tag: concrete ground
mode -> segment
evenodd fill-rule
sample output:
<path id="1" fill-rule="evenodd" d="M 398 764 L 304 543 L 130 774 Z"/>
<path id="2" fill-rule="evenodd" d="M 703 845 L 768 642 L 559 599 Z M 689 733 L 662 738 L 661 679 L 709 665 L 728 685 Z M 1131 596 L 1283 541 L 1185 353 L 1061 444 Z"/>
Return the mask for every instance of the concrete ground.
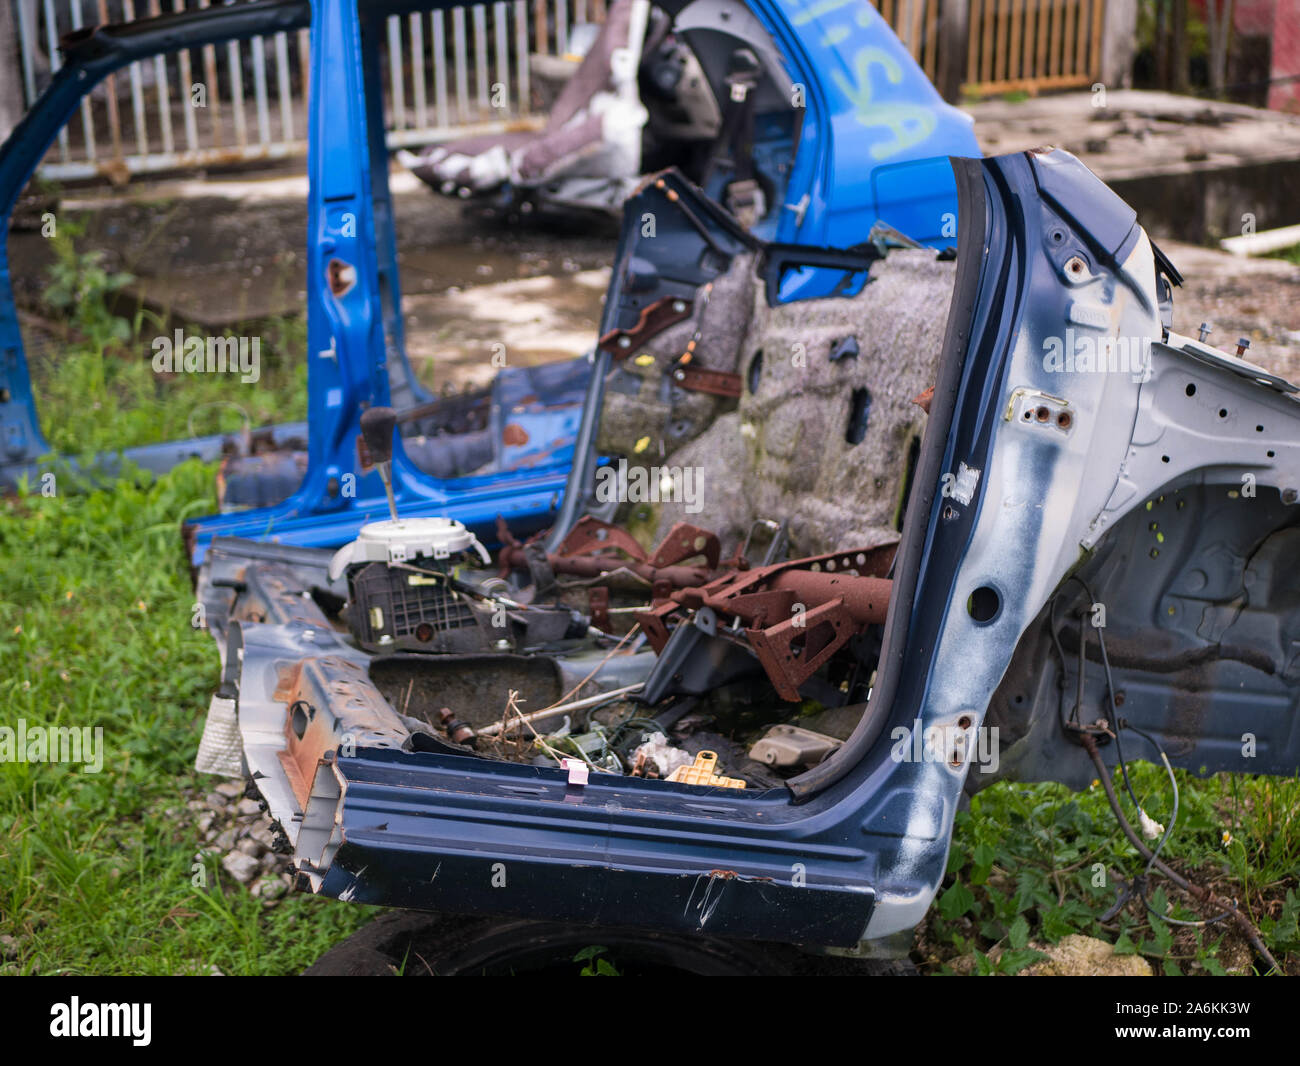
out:
<path id="1" fill-rule="evenodd" d="M 1300 384 L 1300 266 L 1278 259 L 1236 257 L 1217 250 L 1166 241 L 1160 245 L 1184 276 L 1184 285 L 1174 291 L 1174 330 L 1195 338 L 1199 324 L 1206 321 L 1214 328 L 1208 342 L 1233 353 L 1237 339 L 1244 336 L 1252 341 L 1245 358 Z"/>
<path id="2" fill-rule="evenodd" d="M 1188 96 L 1141 90 L 1109 90 L 1102 92 L 1067 92 L 1016 101 L 993 98 L 964 107 L 974 117 L 976 135 L 986 155 L 1002 154 L 1048 144 L 1068 148 L 1109 184 L 1137 177 L 1178 174 L 1187 169 L 1239 165 L 1246 162 L 1300 161 L 1300 116 Z"/>
<path id="3" fill-rule="evenodd" d="M 395 167 L 392 179 L 408 354 L 422 381 L 433 389 L 490 381 L 495 343 L 505 344 L 510 365 L 527 365 L 585 353 L 594 338 L 615 245 L 614 227 L 527 229 L 471 218 L 458 203 L 436 196 L 407 172 Z M 173 322 L 217 330 L 260 318 L 301 313 L 305 299 L 306 179 L 300 175 L 142 183 L 117 191 L 77 190 L 61 198 L 59 212 L 82 215 L 88 228 L 78 247 L 103 249 L 110 269 L 130 271 L 137 279 L 126 295 Z M 19 302 L 33 308 L 52 250 L 39 232 L 12 232 L 10 255 Z"/>
<path id="4" fill-rule="evenodd" d="M 1300 116 L 1166 93 L 1130 90 L 1109 90 L 1094 92 L 1072 92 L 1014 101 L 996 98 L 968 106 L 980 144 L 986 155 L 1002 154 L 1050 144 L 1074 153 L 1136 210 L 1143 225 L 1154 237 L 1202 244 L 1241 234 L 1248 225 L 1259 232 L 1300 223 Z"/>

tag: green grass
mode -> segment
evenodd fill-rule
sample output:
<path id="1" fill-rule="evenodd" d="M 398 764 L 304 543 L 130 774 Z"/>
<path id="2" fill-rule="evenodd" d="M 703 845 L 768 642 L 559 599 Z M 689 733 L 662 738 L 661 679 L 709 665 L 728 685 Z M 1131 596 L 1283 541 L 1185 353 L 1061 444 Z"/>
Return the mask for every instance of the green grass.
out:
<path id="1" fill-rule="evenodd" d="M 102 773 L 86 774 L 73 764 L 0 763 L 0 934 L 17 939 L 17 957 L 4 964 L 3 972 L 123 974 L 206 973 L 213 964 L 225 974 L 275 974 L 296 972 L 371 916 L 372 910 L 294 894 L 270 909 L 223 875 L 214 856 L 206 857 L 207 889 L 192 885 L 192 865 L 201 840 L 185 802 L 202 796 L 216 780 L 192 771 L 204 709 L 217 679 L 218 659 L 209 635 L 189 627 L 193 598 L 178 533 L 180 519 L 213 510 L 213 469 L 191 462 L 155 482 L 143 476 L 85 494 L 31 495 L 7 502 L 0 511 L 0 697 L 5 724 L 102 726 L 105 757 Z"/>
<path id="2" fill-rule="evenodd" d="M 146 356 L 119 345 L 101 351 L 88 346 L 74 346 L 54 358 L 35 359 L 31 368 L 42 430 L 54 451 L 80 457 L 142 445 L 216 433 L 236 433 L 244 427 L 246 414 L 252 429 L 277 422 L 302 421 L 306 414 L 306 359 L 281 357 L 266 339 L 271 330 L 294 331 L 293 323 L 277 322 L 240 328 L 263 336 L 262 380 L 255 384 L 239 384 L 237 376 L 194 374 L 164 380 L 154 373 Z M 306 344 L 294 346 L 301 353 Z"/>
<path id="3" fill-rule="evenodd" d="M 1271 253 L 1270 257 L 1275 258 L 1283 259 L 1294 264 L 1300 265 L 1300 244 L 1296 244 L 1284 249 Z"/>
<path id="4" fill-rule="evenodd" d="M 104 270 L 101 253 L 80 249 L 84 223 L 67 217 L 51 241 L 55 255 L 42 287 L 42 317 L 67 333 L 30 357 L 30 368 L 43 432 L 55 452 L 78 456 L 206 434 L 239 431 L 247 421 L 253 427 L 305 418 L 307 406 L 306 328 L 301 315 L 233 323 L 222 335 L 260 339 L 259 380 L 245 383 L 232 373 L 158 374 L 153 370 L 154 339 L 182 328 L 186 336 L 206 336 L 205 331 L 161 318 L 138 305 L 122 307 L 121 293 L 132 281 L 131 275 Z"/>
<path id="5" fill-rule="evenodd" d="M 210 636 L 190 627 L 193 596 L 178 529 L 182 519 L 216 511 L 214 468 L 191 462 L 156 480 L 138 472 L 98 487 L 59 467 L 53 496 L 42 495 L 40 482 L 0 507 L 0 725 L 103 727 L 103 771 L 87 775 L 76 764 L 0 762 L 0 936 L 11 937 L 0 951 L 0 972 L 114 974 L 206 973 L 214 966 L 227 975 L 296 973 L 374 912 L 296 894 L 269 908 L 221 871 L 218 854 L 203 854 L 207 888 L 194 887 L 194 864 L 202 839 L 187 803 L 202 797 L 216 781 L 191 769 L 206 706 L 217 680 L 218 658 Z M 164 379 L 154 374 L 148 356 L 157 325 L 139 310 L 130 321 L 106 309 L 122 280 L 101 270 L 96 255 L 76 250 L 77 227 L 63 224 L 64 240 L 46 290 L 49 317 L 63 316 L 75 339 L 55 358 L 33 360 L 33 378 L 46 437 L 58 450 L 79 456 L 187 436 L 192 413 L 194 433 L 237 430 L 243 421 L 213 402 L 233 399 L 248 411 L 255 425 L 305 415 L 305 338 L 297 320 L 257 324 L 263 338 L 262 379 L 254 386 L 203 373 Z"/>

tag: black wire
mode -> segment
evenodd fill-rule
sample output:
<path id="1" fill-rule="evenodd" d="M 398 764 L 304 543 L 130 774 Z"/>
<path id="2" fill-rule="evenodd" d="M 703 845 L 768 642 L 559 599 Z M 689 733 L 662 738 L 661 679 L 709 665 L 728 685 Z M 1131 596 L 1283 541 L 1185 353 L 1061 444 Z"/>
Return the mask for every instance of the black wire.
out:
<path id="1" fill-rule="evenodd" d="M 644 737 L 648 734 L 666 734 L 665 729 L 654 719 L 642 717 L 632 717 L 616 725 L 609 735 L 609 747 L 621 754 L 623 746 L 630 746 L 629 741 L 638 745 L 645 742 Z M 641 740 L 634 735 L 630 738 L 623 738 L 624 732 L 639 726 L 641 730 Z"/>
<path id="2" fill-rule="evenodd" d="M 1060 642 L 1055 620 L 1056 616 L 1056 608 L 1060 598 L 1059 592 L 1053 596 L 1049 608 L 1049 633 L 1060 661 L 1060 676 L 1057 683 L 1058 691 L 1058 703 L 1057 712 L 1058 722 L 1064 734 L 1066 730 L 1066 720 L 1064 716 L 1063 698 L 1066 685 L 1067 665 L 1063 647 Z M 1078 707 L 1072 713 L 1072 718 L 1077 726 Z"/>
<path id="3" fill-rule="evenodd" d="M 1165 845 L 1176 827 L 1180 798 L 1176 776 L 1165 752 L 1151 734 L 1120 719 L 1114 697 L 1115 689 L 1113 676 L 1106 648 L 1103 627 L 1095 627 L 1097 631 L 1099 649 L 1106 680 L 1107 696 L 1111 711 L 1117 761 L 1121 770 L 1126 790 L 1140 816 L 1146 814 L 1132 787 L 1122 749 L 1120 734 L 1123 729 L 1129 729 L 1146 739 L 1156 751 L 1168 774 L 1173 794 L 1173 804 L 1169 822 L 1140 875 L 1133 881 L 1133 891 L 1141 901 L 1146 911 L 1173 925 L 1200 927 L 1207 926 L 1231 917 L 1233 912 L 1229 911 L 1209 919 L 1194 921 L 1175 919 L 1163 914 L 1151 905 L 1146 894 L 1147 883 Z M 1054 628 L 1055 596 L 1048 617 L 1053 639 L 1062 662 L 1063 676 L 1065 663 L 1064 652 Z M 1072 575 L 1067 580 L 1078 581 L 1091 603 L 1098 602 L 1089 585 L 1080 576 Z M 1081 614 L 1079 639 L 1082 647 L 1085 640 L 1084 620 Z M 1058 719 L 1061 710 L 1058 699 Z M 1064 689 L 1064 675 L 1060 686 Z"/>
<path id="4" fill-rule="evenodd" d="M 1132 786 L 1122 748 L 1118 724 L 1119 716 L 1117 706 L 1115 702 L 1113 678 L 1104 641 L 1103 627 L 1095 626 L 1097 630 L 1100 652 L 1106 678 L 1107 698 L 1111 711 L 1112 735 L 1115 741 L 1117 761 L 1121 771 L 1125 789 L 1137 811 L 1143 810 Z M 1066 581 L 1076 581 L 1083 589 L 1091 604 L 1098 602 L 1091 588 L 1085 580 L 1073 573 Z M 1085 644 L 1085 622 L 1081 613 L 1080 621 L 1079 638 L 1081 646 Z"/>

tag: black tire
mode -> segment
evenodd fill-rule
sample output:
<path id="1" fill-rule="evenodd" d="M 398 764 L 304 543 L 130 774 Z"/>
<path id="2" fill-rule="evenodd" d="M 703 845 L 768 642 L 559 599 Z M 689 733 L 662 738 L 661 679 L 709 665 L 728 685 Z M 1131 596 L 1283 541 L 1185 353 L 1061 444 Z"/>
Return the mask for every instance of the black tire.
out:
<path id="1" fill-rule="evenodd" d="M 387 912 L 323 954 L 303 976 L 413 976 L 578 975 L 583 965 L 573 959 L 583 949 L 598 945 L 621 976 L 695 975 L 714 976 L 916 975 L 916 969 L 909 961 L 860 960 L 807 954 L 789 946 L 683 936 L 629 928 L 593 927 L 566 923 L 460 916 L 408 911 Z"/>

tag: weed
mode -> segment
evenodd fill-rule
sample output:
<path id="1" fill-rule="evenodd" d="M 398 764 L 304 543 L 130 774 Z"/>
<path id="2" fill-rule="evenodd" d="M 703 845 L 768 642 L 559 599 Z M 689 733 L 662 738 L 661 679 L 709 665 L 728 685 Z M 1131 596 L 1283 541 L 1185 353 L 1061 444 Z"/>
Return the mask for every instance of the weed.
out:
<path id="1" fill-rule="evenodd" d="M 1191 908 L 1182 894 L 1151 882 L 1151 915 L 1134 902 L 1105 924 L 1099 920 L 1117 900 L 1123 882 L 1141 872 L 1142 863 L 1116 826 L 1099 784 L 1078 795 L 1060 785 L 1003 783 L 981 791 L 957 817 L 947 876 L 920 941 L 928 967 L 946 973 L 963 957 L 974 973 L 1015 973 L 1042 957 L 1031 945 L 1052 944 L 1075 932 L 1112 942 L 1119 953 L 1141 953 L 1164 973 L 1224 972 L 1227 968 L 1219 954 L 1235 931 L 1223 923 L 1197 927 L 1172 925 L 1158 916 L 1193 922 L 1209 917 Z M 1300 837 L 1300 781 L 1226 773 L 1203 779 L 1178 771 L 1181 805 L 1178 827 L 1165 850 L 1165 858 L 1224 897 L 1235 898 L 1260 927 L 1271 950 L 1292 967 L 1300 962 L 1297 937 Z M 1144 805 L 1156 818 L 1168 805 L 1168 780 L 1163 770 L 1144 763 L 1130 765 L 1130 773 Z M 1233 969 L 1246 957 L 1237 949 Z"/>

